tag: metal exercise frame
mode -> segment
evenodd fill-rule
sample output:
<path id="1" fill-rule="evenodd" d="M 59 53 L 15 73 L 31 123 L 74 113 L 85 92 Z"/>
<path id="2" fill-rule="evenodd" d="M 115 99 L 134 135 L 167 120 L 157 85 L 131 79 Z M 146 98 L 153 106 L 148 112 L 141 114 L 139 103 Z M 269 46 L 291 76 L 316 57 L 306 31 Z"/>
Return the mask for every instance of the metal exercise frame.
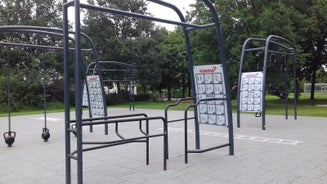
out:
<path id="1" fill-rule="evenodd" d="M 249 38 L 244 42 L 241 55 L 239 73 L 238 79 L 237 102 L 237 127 L 240 128 L 240 115 L 241 109 L 240 107 L 242 102 L 240 101 L 241 95 L 241 76 L 244 71 L 245 63 L 245 54 L 248 53 L 263 52 L 264 56 L 263 61 L 263 65 L 262 69 L 263 75 L 262 82 L 263 84 L 261 94 L 262 112 L 256 112 L 255 117 L 262 117 L 262 130 L 266 130 L 266 119 L 265 115 L 266 111 L 266 103 L 265 99 L 266 93 L 266 81 L 269 59 L 272 54 L 277 55 L 283 57 L 282 70 L 283 70 L 281 74 L 284 75 L 284 90 L 287 92 L 284 100 L 285 104 L 285 118 L 288 119 L 288 103 L 289 99 L 288 94 L 289 88 L 287 82 L 288 78 L 287 69 L 288 64 L 287 61 L 287 57 L 290 57 L 292 61 L 293 69 L 292 73 L 294 82 L 294 96 L 293 100 L 294 114 L 294 119 L 297 119 L 297 106 L 298 92 L 297 88 L 296 67 L 296 48 L 294 44 L 288 40 L 282 37 L 275 35 L 269 35 L 266 39 L 262 38 Z"/>
<path id="2" fill-rule="evenodd" d="M 130 90 L 128 91 L 129 97 L 129 105 L 130 103 L 129 109 L 134 111 L 135 109 L 135 104 L 134 93 L 137 70 L 135 65 L 116 61 L 99 61 L 100 69 L 103 78 L 103 82 L 114 82 L 112 83 L 119 82 L 123 82 L 128 83 L 129 87 L 130 85 Z M 95 62 L 91 62 L 87 67 L 86 71 L 86 75 L 92 75 L 96 73 L 95 67 L 96 67 Z M 115 73 L 119 73 L 120 74 L 115 74 Z"/>
<path id="3" fill-rule="evenodd" d="M 42 73 L 43 81 L 42 79 L 43 85 L 43 97 L 44 119 L 44 126 L 41 136 L 45 142 L 50 138 L 49 130 L 47 127 L 47 116 L 46 118 L 47 113 L 46 108 L 47 108 L 46 95 L 45 75 L 46 69 L 46 64 L 44 52 L 50 50 L 63 50 L 63 47 L 57 46 L 30 43 L 14 42 L 4 41 L 0 41 L 0 45 L 6 46 L 7 50 L 8 80 L 7 84 L 8 84 L 7 88 L 8 92 L 8 128 L 9 130 L 3 134 L 5 141 L 8 145 L 9 148 L 15 141 L 16 132 L 11 130 L 11 98 L 10 64 L 9 47 L 13 48 L 14 47 L 19 47 L 23 48 L 24 47 L 35 48 L 40 49 L 42 56 Z M 9 25 L 5 26 L 0 26 L 0 33 L 31 33 L 41 35 L 46 35 L 59 38 L 57 39 L 62 39 L 63 33 L 62 35 L 62 30 L 55 28 L 44 27 L 38 26 L 16 25 Z M 74 38 L 69 37 L 70 41 L 74 41 Z M 89 51 L 93 49 L 83 49 L 85 51 Z M 69 48 L 70 51 L 74 48 Z"/>
<path id="4" fill-rule="evenodd" d="M 229 153 L 230 155 L 234 155 L 234 150 L 233 131 L 228 127 L 229 128 L 228 143 L 203 149 L 198 148 L 197 146 L 195 150 L 188 149 L 188 121 L 191 120 L 196 120 L 196 115 L 189 117 L 188 113 L 190 109 L 192 109 L 196 110 L 197 106 L 201 103 L 206 102 L 221 100 L 227 100 L 224 98 L 213 98 L 203 99 L 199 100 L 195 103 L 187 106 L 184 111 L 184 117 L 179 119 L 175 119 L 169 120 L 169 110 L 170 108 L 178 106 L 182 102 L 188 101 L 190 100 L 194 100 L 194 98 L 190 97 L 188 98 L 184 98 L 178 99 L 175 103 L 167 105 L 165 109 L 165 117 L 168 123 L 172 123 L 182 121 L 184 121 L 184 151 L 185 163 L 188 163 L 188 154 L 191 153 L 203 153 L 205 152 L 214 150 L 225 147 L 229 146 Z M 196 145 L 200 146 L 200 135 L 195 132 L 195 141 Z M 169 156 L 169 152 L 167 149 L 167 159 Z M 168 141 L 167 139 L 167 143 L 168 145 Z"/>
<path id="5" fill-rule="evenodd" d="M 209 0 L 200 0 L 208 9 L 212 15 L 213 19 L 213 23 L 202 25 L 198 25 L 187 23 L 186 22 L 185 18 L 179 9 L 174 5 L 161 0 L 148 0 L 148 1 L 173 10 L 179 17 L 181 21 L 174 21 L 136 13 L 115 9 L 80 3 L 80 0 L 75 0 L 71 1 L 63 0 L 63 15 L 64 43 L 65 49 L 64 53 L 65 73 L 65 79 L 69 79 L 70 72 L 68 69 L 68 37 L 69 33 L 68 18 L 68 7 L 74 7 L 75 23 L 75 40 L 76 38 L 75 47 L 76 48 L 75 55 L 75 70 L 74 74 L 75 96 L 75 106 L 76 112 L 75 116 L 77 139 L 77 147 L 76 156 L 72 155 L 70 149 L 71 144 L 70 139 L 70 133 L 73 131 L 69 128 L 71 121 L 69 111 L 69 93 L 68 95 L 69 80 L 66 80 L 65 89 L 65 120 L 66 154 L 66 183 L 71 184 L 71 158 L 77 159 L 77 184 L 83 184 L 83 150 L 82 129 L 83 124 L 82 113 L 82 99 L 77 97 L 81 96 L 82 86 L 81 81 L 82 69 L 79 63 L 82 61 L 81 52 L 81 43 L 80 39 L 81 23 L 80 17 L 81 9 L 85 9 L 107 13 L 115 14 L 147 20 L 182 26 L 187 52 L 187 57 L 189 64 L 189 69 L 192 86 L 192 90 L 194 93 L 195 89 L 193 74 L 193 62 L 189 37 L 189 32 L 192 31 L 212 27 L 216 29 L 217 40 L 219 47 L 221 63 L 223 67 L 224 79 L 226 90 L 227 111 L 229 124 L 229 132 L 232 133 L 232 122 L 231 103 L 230 86 L 228 72 L 228 66 L 226 61 L 226 57 L 224 44 L 219 20 L 216 8 L 214 6 Z M 164 128 L 164 136 L 167 136 L 167 129 Z M 233 145 L 229 153 L 234 154 Z M 199 128 L 196 122 L 196 131 L 199 132 Z M 164 118 L 163 121 L 167 122 Z"/>
<path id="6" fill-rule="evenodd" d="M 232 132 L 229 132 L 228 143 L 203 149 L 199 149 L 199 148 L 191 150 L 188 147 L 188 120 L 193 118 L 189 118 L 188 115 L 188 111 L 192 108 L 195 110 L 198 105 L 203 102 L 207 102 L 221 100 L 227 100 L 224 98 L 211 98 L 207 99 L 203 99 L 199 100 L 194 104 L 190 105 L 189 104 L 186 108 L 184 112 L 184 149 L 185 163 L 188 163 L 188 154 L 191 153 L 202 153 L 218 149 L 225 147 L 229 147 L 229 153 L 230 155 L 234 155 L 234 151 L 233 134 Z"/>
<path id="7" fill-rule="evenodd" d="M 113 61 L 99 61 L 95 62 L 91 62 L 86 68 L 85 73 L 86 76 L 98 75 L 100 71 L 100 73 L 102 77 L 101 83 L 102 95 L 103 103 L 104 117 L 107 117 L 107 104 L 105 100 L 106 100 L 107 96 L 105 92 L 103 92 L 104 88 L 104 82 L 128 82 L 131 84 L 132 92 L 129 92 L 129 94 L 130 110 L 134 109 L 134 102 L 135 104 L 134 96 L 134 92 L 136 72 L 137 71 L 135 65 L 129 64 Z M 87 81 L 86 80 L 83 86 L 87 88 L 83 90 L 85 94 L 83 94 L 87 96 L 87 104 L 83 104 L 84 106 L 88 106 L 89 113 L 89 117 L 93 117 L 92 112 L 91 102 L 89 86 Z M 106 73 L 112 71 L 119 71 L 126 75 L 118 76 L 117 75 L 115 79 L 111 79 Z M 108 124 L 104 124 L 104 131 L 105 135 L 108 135 L 109 131 L 109 129 Z M 104 68 L 113 65 L 114 65 L 122 67 L 125 69 L 120 69 L 116 70 L 115 68 Z M 89 126 L 90 132 L 93 132 L 93 126 L 91 125 Z M 72 123 L 71 128 L 75 129 L 77 124 L 73 124 Z"/>

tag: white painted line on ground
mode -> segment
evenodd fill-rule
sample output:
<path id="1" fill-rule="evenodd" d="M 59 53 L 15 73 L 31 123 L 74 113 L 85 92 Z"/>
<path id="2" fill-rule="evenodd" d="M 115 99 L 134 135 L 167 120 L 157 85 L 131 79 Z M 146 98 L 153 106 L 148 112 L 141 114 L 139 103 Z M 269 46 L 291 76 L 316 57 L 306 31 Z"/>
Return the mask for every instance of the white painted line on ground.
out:
<path id="1" fill-rule="evenodd" d="M 303 143 L 303 141 L 296 140 L 292 140 L 273 138 L 259 137 L 255 136 L 241 135 L 234 134 L 234 139 L 238 139 L 242 140 L 259 142 L 268 143 L 280 144 L 291 145 L 297 145 Z M 223 133 L 206 131 L 200 131 L 201 136 L 202 135 L 218 137 L 227 138 L 228 136 L 228 134 L 227 133 Z M 184 129 L 180 128 L 177 128 L 169 127 L 169 132 L 179 132 L 184 133 Z M 196 134 L 194 130 L 188 130 L 188 133 L 192 134 Z"/>
<path id="2" fill-rule="evenodd" d="M 55 118 L 47 117 L 47 119 L 46 117 L 47 121 L 51 121 L 55 122 L 64 121 L 63 119 L 59 118 Z M 44 117 L 40 117 L 36 118 L 31 118 L 33 119 L 40 120 L 44 120 Z"/>

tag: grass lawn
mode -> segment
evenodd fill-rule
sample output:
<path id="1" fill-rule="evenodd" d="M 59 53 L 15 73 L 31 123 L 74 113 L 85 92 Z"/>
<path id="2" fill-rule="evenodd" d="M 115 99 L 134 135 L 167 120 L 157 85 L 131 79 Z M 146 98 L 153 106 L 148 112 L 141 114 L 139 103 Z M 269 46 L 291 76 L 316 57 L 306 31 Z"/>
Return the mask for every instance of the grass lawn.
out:
<path id="1" fill-rule="evenodd" d="M 309 96 L 301 96 L 297 105 L 297 116 L 308 116 L 327 117 L 327 95 L 316 95 L 316 101 L 311 101 Z M 266 96 L 266 114 L 280 115 L 284 115 L 286 110 L 285 102 L 279 100 L 279 98 L 275 96 Z M 168 104 L 175 103 L 175 101 L 154 102 L 147 101 L 135 102 L 135 109 L 164 109 Z M 179 106 L 170 108 L 176 110 L 184 110 L 186 106 L 191 104 L 191 102 L 182 102 Z M 293 100 L 288 103 L 288 110 L 289 116 L 295 115 L 294 114 Z M 129 104 L 123 104 L 119 105 L 109 106 L 109 107 L 114 107 L 129 108 Z M 232 100 L 233 113 L 236 113 L 236 108 L 237 100 Z"/>
<path id="2" fill-rule="evenodd" d="M 297 105 L 297 112 L 298 116 L 310 116 L 323 117 L 327 117 L 327 94 L 325 95 L 316 95 L 315 101 L 311 101 L 309 96 L 301 96 Z M 285 115 L 285 103 L 279 100 L 279 98 L 274 96 L 266 96 L 266 114 Z M 171 104 L 176 102 L 174 101 L 154 102 L 148 101 L 135 102 L 135 109 L 153 109 L 164 110 L 167 105 Z M 49 103 L 47 113 L 64 112 L 64 108 L 63 105 L 53 104 Z M 43 109 L 39 109 L 37 110 L 25 110 L 18 112 L 13 112 L 12 114 L 13 116 L 17 115 L 36 114 L 43 114 Z M 183 102 L 179 105 L 170 109 L 177 110 L 184 110 L 186 106 L 190 105 L 192 102 Z M 290 101 L 288 105 L 289 105 L 288 110 L 289 116 L 294 115 L 293 101 Z M 123 108 L 129 108 L 129 104 L 127 103 L 125 104 L 115 105 L 111 105 L 107 108 L 116 108 L 114 107 Z M 233 113 L 236 113 L 236 106 L 237 100 L 232 100 Z M 3 117 L 7 116 L 7 113 L 0 113 L 0 117 Z M 74 110 L 73 108 L 70 110 Z"/>

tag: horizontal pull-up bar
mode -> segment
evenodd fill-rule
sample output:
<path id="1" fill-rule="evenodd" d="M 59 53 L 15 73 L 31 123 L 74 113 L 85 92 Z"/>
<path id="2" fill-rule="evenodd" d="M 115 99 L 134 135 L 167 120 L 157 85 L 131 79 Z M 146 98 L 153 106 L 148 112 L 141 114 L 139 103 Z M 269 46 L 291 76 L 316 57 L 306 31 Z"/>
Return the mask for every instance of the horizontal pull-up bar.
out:
<path id="1" fill-rule="evenodd" d="M 86 9 L 104 12 L 116 14 L 126 16 L 130 16 L 146 20 L 160 22 L 170 24 L 177 25 L 185 27 L 189 27 L 188 28 L 187 30 L 191 30 L 202 29 L 214 26 L 215 24 L 211 23 L 213 24 L 198 25 L 181 22 L 159 18 L 151 16 L 141 14 L 132 12 L 128 12 L 121 10 L 110 8 L 101 7 L 87 4 L 80 3 L 80 7 Z M 70 7 L 68 6 L 74 6 L 74 2 L 72 1 L 66 3 L 62 6 Z"/>
<path id="2" fill-rule="evenodd" d="M 287 47 L 286 45 L 276 41 L 270 40 L 272 39 L 255 38 L 249 38 L 245 41 L 243 49 L 245 51 L 258 51 L 262 50 L 265 51 L 266 47 L 266 46 L 251 48 L 246 48 L 250 43 L 254 42 L 258 42 L 262 44 L 267 44 L 271 43 L 282 48 L 287 50 L 293 53 L 294 51 L 295 53 L 295 48 L 293 44 L 286 42 L 284 42 L 288 44 L 293 47 Z"/>
<path id="3" fill-rule="evenodd" d="M 295 51 L 293 48 L 289 48 L 288 50 L 287 48 L 287 51 L 282 52 L 284 51 L 269 50 L 268 49 L 268 53 L 272 53 L 288 55 L 294 55 Z M 263 51 L 263 52 L 265 51 L 265 47 L 256 47 L 258 48 L 254 48 L 244 49 L 244 52 L 248 52 L 259 51 Z M 291 52 L 286 52 L 289 51 Z"/>
<path id="4" fill-rule="evenodd" d="M 36 33 L 40 34 L 51 35 L 62 39 L 62 38 L 64 34 L 62 29 L 50 27 L 35 26 L 23 25 L 7 25 L 5 26 L 0 26 L 0 32 L 12 32 L 31 33 Z M 96 52 L 94 44 L 92 40 L 89 36 L 82 32 L 81 31 L 81 36 L 85 38 L 88 42 L 89 43 L 91 48 L 87 49 L 81 49 L 86 51 L 90 50 L 94 50 L 92 51 L 95 52 L 95 57 L 97 58 Z M 71 37 L 68 36 L 68 39 L 75 43 L 75 39 Z M 76 32 L 72 31 L 68 31 L 69 34 L 73 34 Z"/>
<path id="5" fill-rule="evenodd" d="M 4 42 L 0 41 L 0 45 L 16 47 L 26 47 L 37 48 L 49 50 L 62 50 L 65 48 L 63 47 L 52 46 L 44 45 L 27 44 L 23 43 L 7 42 Z M 84 51 L 89 52 L 93 50 L 89 49 L 82 49 L 82 51 Z M 69 50 L 75 50 L 75 48 L 69 48 Z"/>
<path id="6" fill-rule="evenodd" d="M 120 66 L 127 67 L 131 68 L 136 69 L 136 66 L 132 64 L 125 63 L 116 61 L 99 61 L 100 66 L 103 65 L 115 65 Z M 90 67 L 96 64 L 97 63 L 93 62 L 89 64 Z"/>

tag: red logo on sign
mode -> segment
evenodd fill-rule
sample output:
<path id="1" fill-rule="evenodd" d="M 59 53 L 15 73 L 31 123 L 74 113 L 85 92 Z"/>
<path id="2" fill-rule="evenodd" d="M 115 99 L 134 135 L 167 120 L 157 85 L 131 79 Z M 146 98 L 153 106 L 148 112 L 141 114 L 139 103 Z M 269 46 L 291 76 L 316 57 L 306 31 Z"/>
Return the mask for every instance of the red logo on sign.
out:
<path id="1" fill-rule="evenodd" d="M 254 77 L 254 78 L 258 76 L 260 74 L 258 73 L 253 73 L 255 74 L 250 74 L 246 75 L 247 78 L 251 78 Z"/>
<path id="2" fill-rule="evenodd" d="M 89 80 L 92 81 L 97 80 L 97 76 L 93 77 L 90 77 Z"/>
<path id="3" fill-rule="evenodd" d="M 216 65 L 215 67 L 214 65 L 212 69 L 208 68 L 209 69 L 200 69 L 199 72 L 202 73 L 214 73 L 217 69 Z"/>

